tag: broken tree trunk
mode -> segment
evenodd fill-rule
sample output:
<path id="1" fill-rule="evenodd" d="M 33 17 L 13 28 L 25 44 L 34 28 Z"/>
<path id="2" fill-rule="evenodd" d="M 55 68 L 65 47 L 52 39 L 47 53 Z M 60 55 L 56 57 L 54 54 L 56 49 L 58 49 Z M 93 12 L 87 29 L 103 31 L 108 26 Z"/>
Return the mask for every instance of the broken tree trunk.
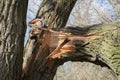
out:
<path id="1" fill-rule="evenodd" d="M 39 80 L 52 80 L 54 76 L 58 66 L 69 60 L 74 61 L 89 61 L 93 62 L 100 61 L 99 64 L 100 66 L 103 62 L 104 63 L 111 69 L 115 72 L 114 77 L 115 75 L 119 76 L 120 75 L 119 64 L 118 64 L 120 60 L 119 55 L 120 57 L 119 51 L 120 45 L 120 36 L 119 32 L 120 28 L 120 23 L 115 23 L 100 25 L 96 25 L 83 28 L 68 28 L 60 30 L 60 28 L 64 27 L 66 23 L 70 13 L 76 1 L 77 0 L 66 1 L 64 0 L 59 2 L 58 7 L 56 7 L 57 3 L 56 1 L 48 0 L 44 0 L 40 8 L 37 18 L 43 18 L 44 21 L 46 26 L 48 26 L 48 30 L 42 32 L 42 30 L 40 35 L 46 35 L 43 37 L 46 37 L 42 41 L 40 36 L 39 39 L 37 41 L 33 39 L 34 40 L 29 39 L 26 45 L 25 50 L 23 67 L 24 75 L 23 73 L 23 78 L 26 80 L 34 80 L 32 79 Z M 70 41 L 74 42 L 71 44 L 76 47 L 73 48 L 75 49 L 74 51 L 65 53 L 63 52 L 59 54 L 57 52 L 61 51 L 60 49 L 67 44 L 62 45 L 62 47 L 58 48 L 56 52 L 55 50 L 55 53 L 51 55 L 50 48 L 49 44 L 52 39 L 50 37 L 52 36 L 52 32 L 49 31 L 51 27 L 51 26 L 57 30 L 63 33 L 69 33 L 63 38 L 70 40 L 66 43 L 70 43 L 68 42 Z M 56 37 L 59 37 L 57 34 Z M 70 36 L 68 36 L 69 34 L 70 32 Z M 54 40 L 52 43 L 54 44 Z"/>
<path id="2" fill-rule="evenodd" d="M 48 35 L 49 32 L 44 33 L 47 34 L 48 34 L 45 40 L 47 41 L 43 42 L 42 42 L 43 44 L 41 45 L 41 42 L 38 41 L 36 43 L 36 40 L 31 40 L 29 39 L 26 45 L 25 49 L 25 53 L 23 67 L 25 75 L 23 74 L 24 75 L 24 79 L 27 80 L 34 80 L 32 79 L 39 80 L 52 80 L 54 76 L 57 69 L 57 67 L 59 63 L 57 60 L 48 62 L 46 62 L 46 58 L 50 53 L 48 44 L 49 42 Z M 59 29 L 60 28 L 65 26 L 71 11 L 75 4 L 76 0 L 61 0 L 60 2 L 58 1 L 59 2 L 52 0 L 44 0 L 41 5 L 39 11 L 37 15 L 37 18 L 40 18 L 44 20 L 44 24 L 50 28 L 50 27 Z M 39 59 L 37 58 L 36 60 L 36 56 L 39 55 Z M 48 65 L 45 65 L 46 64 Z"/>

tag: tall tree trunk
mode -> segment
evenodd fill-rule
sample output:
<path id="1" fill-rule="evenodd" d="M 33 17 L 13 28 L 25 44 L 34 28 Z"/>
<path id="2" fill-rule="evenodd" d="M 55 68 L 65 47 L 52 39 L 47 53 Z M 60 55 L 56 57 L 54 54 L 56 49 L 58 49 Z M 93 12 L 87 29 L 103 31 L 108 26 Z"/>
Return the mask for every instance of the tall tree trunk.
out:
<path id="1" fill-rule="evenodd" d="M 21 79 L 22 69 L 22 65 L 23 59 L 22 61 L 23 53 L 24 43 L 24 39 L 26 28 L 26 16 L 28 0 L 0 0 L 0 80 L 19 80 Z"/>
<path id="2" fill-rule="evenodd" d="M 77 29 L 75 28 L 69 29 L 69 28 L 62 30 L 65 32 L 69 32 L 73 34 L 75 36 L 70 37 L 70 39 L 81 39 L 78 41 L 76 40 L 76 51 L 74 52 L 61 54 L 57 54 L 53 57 L 56 59 L 49 60 L 48 57 L 50 55 L 49 46 L 46 39 L 49 39 L 49 37 L 51 34 L 46 31 L 47 32 L 43 34 L 47 34 L 45 39 L 44 42 L 40 42 L 39 39 L 37 41 L 33 39 L 29 39 L 26 45 L 25 50 L 24 60 L 23 67 L 24 76 L 24 80 L 34 80 L 32 79 L 39 80 L 52 80 L 54 76 L 58 66 L 62 64 L 67 61 L 89 61 L 94 63 L 97 65 L 101 65 L 101 68 L 104 62 L 104 66 L 108 67 L 110 69 L 114 70 L 115 73 L 111 73 L 115 78 L 113 79 L 117 80 L 116 75 L 120 76 L 119 67 L 120 67 L 118 63 L 119 63 L 120 59 L 119 57 L 120 47 L 119 43 L 120 39 L 119 40 L 120 35 L 118 31 L 119 31 L 120 27 L 119 26 L 120 24 L 118 23 L 110 23 L 112 24 L 98 25 L 91 26 L 84 28 Z M 48 0 L 44 0 L 39 10 L 37 17 L 43 19 L 43 21 L 48 28 L 52 28 L 51 27 L 59 29 L 64 27 L 66 23 L 70 13 L 76 1 L 77 0 L 62 0 L 59 2 L 60 1 Z M 75 35 L 75 34 L 79 34 L 79 37 Z M 105 76 L 102 80 L 106 80 Z M 98 76 L 94 76 L 95 79 Z M 61 58 L 57 57 L 60 56 Z M 81 40 L 82 38 L 82 41 L 79 41 Z M 104 74 L 102 75 L 107 75 L 105 74 Z"/>

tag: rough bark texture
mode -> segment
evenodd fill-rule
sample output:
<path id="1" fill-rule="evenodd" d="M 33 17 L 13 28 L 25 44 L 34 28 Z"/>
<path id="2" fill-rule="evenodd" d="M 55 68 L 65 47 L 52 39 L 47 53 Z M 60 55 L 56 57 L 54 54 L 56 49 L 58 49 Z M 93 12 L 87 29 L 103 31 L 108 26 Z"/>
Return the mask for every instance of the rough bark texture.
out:
<path id="1" fill-rule="evenodd" d="M 115 78 L 113 79 L 117 80 L 116 75 L 119 76 L 120 74 L 120 64 L 119 66 L 120 56 L 120 34 L 119 29 L 120 31 L 120 23 L 110 23 L 112 24 L 98 25 L 91 26 L 84 28 L 77 29 L 75 28 L 71 28 L 61 29 L 65 32 L 69 32 L 73 34 L 74 35 L 78 35 L 82 36 L 85 41 L 76 41 L 75 47 L 76 45 L 76 51 L 71 53 L 68 53 L 61 55 L 60 54 L 61 58 L 52 59 L 52 60 L 47 59 L 47 55 L 48 57 L 50 53 L 48 44 L 46 38 L 49 41 L 50 33 L 46 31 L 44 34 L 49 34 L 49 36 L 47 35 L 44 42 L 40 42 L 40 39 L 36 40 L 33 40 L 29 39 L 27 43 L 25 48 L 24 63 L 23 67 L 24 69 L 24 79 L 27 80 L 34 80 L 32 79 L 39 80 L 52 80 L 54 76 L 58 66 L 62 64 L 67 61 L 86 61 L 94 63 L 98 65 L 104 66 L 110 68 L 107 70 L 111 69 L 116 73 L 111 73 Z M 55 28 L 59 29 L 65 26 L 66 23 L 70 13 L 76 1 L 77 0 L 61 0 L 59 3 L 57 8 L 55 9 L 57 2 L 53 0 L 44 0 L 40 8 L 37 18 L 41 18 L 43 19 L 46 26 Z M 104 74 L 102 75 L 107 75 L 102 78 L 102 80 L 110 80 L 105 77 L 108 75 Z M 98 76 L 94 76 L 95 79 Z"/>
<path id="2" fill-rule="evenodd" d="M 23 60 L 22 59 L 23 55 L 24 41 L 24 37 L 26 29 L 26 23 L 25 19 L 26 21 L 27 4 L 28 0 L 0 0 L 0 80 L 19 80 L 21 79 L 22 69 L 22 64 Z"/>

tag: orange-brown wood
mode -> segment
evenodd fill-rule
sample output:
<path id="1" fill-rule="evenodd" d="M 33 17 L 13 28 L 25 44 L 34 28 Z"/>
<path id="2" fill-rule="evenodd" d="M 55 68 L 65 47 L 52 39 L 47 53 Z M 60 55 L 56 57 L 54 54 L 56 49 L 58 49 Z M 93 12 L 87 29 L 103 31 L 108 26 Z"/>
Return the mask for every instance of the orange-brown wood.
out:
<path id="1" fill-rule="evenodd" d="M 48 33 L 46 34 L 47 33 L 43 34 L 43 35 L 42 39 L 41 39 L 44 44 L 46 45 L 47 44 L 49 46 L 50 50 L 50 56 L 49 54 L 48 58 L 60 58 L 62 54 L 72 52 L 74 52 L 76 48 L 75 47 L 74 43 L 77 41 L 81 41 L 84 42 L 98 38 L 102 35 L 106 33 L 106 32 L 101 33 L 97 34 L 93 34 L 89 35 L 86 34 L 74 35 L 73 34 L 60 31 L 54 31 L 50 29 L 44 29 L 43 27 L 43 31 L 44 30 Z M 69 41 L 64 41 L 67 39 Z M 49 32 L 49 36 L 48 34 Z"/>
<path id="2" fill-rule="evenodd" d="M 51 32 L 51 40 L 50 38 L 51 41 L 49 45 L 51 52 L 49 56 L 47 57 L 50 58 L 60 58 L 62 54 L 66 53 L 73 52 L 76 50 L 74 43 L 77 41 L 81 41 L 84 42 L 98 38 L 102 35 L 106 33 L 107 32 L 104 32 L 102 33 L 89 35 L 85 34 L 83 36 L 81 35 L 73 35 L 70 33 L 65 33 L 59 32 L 61 33 L 57 32 Z M 65 39 L 68 39 L 69 41 L 65 43 L 64 42 Z"/>

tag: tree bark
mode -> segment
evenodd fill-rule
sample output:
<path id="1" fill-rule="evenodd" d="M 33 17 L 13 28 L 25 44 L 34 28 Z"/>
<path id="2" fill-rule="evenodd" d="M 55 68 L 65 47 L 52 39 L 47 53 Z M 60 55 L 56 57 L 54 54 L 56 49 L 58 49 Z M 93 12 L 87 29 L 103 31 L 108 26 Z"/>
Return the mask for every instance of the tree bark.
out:
<path id="1" fill-rule="evenodd" d="M 21 78 L 22 70 L 23 54 L 24 44 L 24 40 L 26 28 L 26 18 L 27 6 L 28 0 L 1 0 L 0 3 L 0 80 L 20 80 Z"/>
<path id="2" fill-rule="evenodd" d="M 76 51 L 62 54 L 59 55 L 59 54 L 56 53 L 54 59 L 50 59 L 46 58 L 50 55 L 50 48 L 47 42 L 47 38 L 49 42 L 50 36 L 51 35 L 49 31 L 44 31 L 46 32 L 42 34 L 47 34 L 44 42 L 40 42 L 40 37 L 37 41 L 33 39 L 29 39 L 26 45 L 24 52 L 25 53 L 24 58 L 23 68 L 24 76 L 24 80 L 34 80 L 32 79 L 39 80 L 52 80 L 56 72 L 58 66 L 62 64 L 67 61 L 86 61 L 94 63 L 94 64 L 108 67 L 109 69 L 114 71 L 116 73 L 111 73 L 115 78 L 113 79 L 117 80 L 116 75 L 119 76 L 120 74 L 119 69 L 120 65 L 118 64 L 120 60 L 119 56 L 120 56 L 119 51 L 120 45 L 120 36 L 119 32 L 120 28 L 120 23 L 109 23 L 111 24 L 96 25 L 78 29 L 74 28 L 69 28 L 61 30 L 63 31 L 72 33 L 74 36 L 70 39 L 74 39 L 77 34 L 78 36 L 83 38 L 83 41 L 79 40 L 77 40 L 75 41 Z M 63 0 L 59 2 L 58 3 L 58 7 L 56 7 L 57 3 L 56 1 L 52 0 L 44 0 L 39 10 L 38 14 L 36 18 L 40 18 L 44 20 L 43 21 L 48 28 L 55 28 L 58 30 L 64 27 L 66 23 L 70 13 L 76 1 L 77 0 Z M 106 80 L 106 78 L 103 78 L 103 80 Z M 60 57 L 59 59 L 58 54 Z M 77 35 L 76 39 L 78 37 Z"/>

